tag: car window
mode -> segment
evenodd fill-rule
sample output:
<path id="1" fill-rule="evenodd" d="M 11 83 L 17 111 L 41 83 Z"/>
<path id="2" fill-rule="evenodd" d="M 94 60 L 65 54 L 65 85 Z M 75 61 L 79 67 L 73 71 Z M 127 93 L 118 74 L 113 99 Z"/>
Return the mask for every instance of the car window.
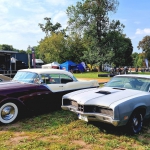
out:
<path id="1" fill-rule="evenodd" d="M 30 83 L 35 83 L 34 80 L 35 78 L 39 78 L 38 74 L 30 72 L 26 72 L 21 71 L 17 72 L 17 73 L 14 77 L 12 81 L 16 81 Z"/>
<path id="2" fill-rule="evenodd" d="M 60 84 L 60 75 L 58 74 L 43 74 L 42 73 L 41 78 L 43 81 L 43 83 L 50 84 Z"/>
<path id="3" fill-rule="evenodd" d="M 147 93 L 150 89 L 150 80 L 146 78 L 130 77 L 126 76 L 128 77 L 123 77 L 117 76 L 119 77 L 115 77 L 110 80 L 106 85 L 105 83 L 105 87 L 112 87 L 123 88 L 136 90 L 145 91 L 147 91 Z"/>
<path id="4" fill-rule="evenodd" d="M 60 75 L 58 74 L 50 74 L 50 84 L 60 84 Z"/>
<path id="5" fill-rule="evenodd" d="M 67 75 L 63 74 L 60 75 L 61 83 L 63 83 L 64 84 L 69 82 L 73 82 L 73 79 Z"/>

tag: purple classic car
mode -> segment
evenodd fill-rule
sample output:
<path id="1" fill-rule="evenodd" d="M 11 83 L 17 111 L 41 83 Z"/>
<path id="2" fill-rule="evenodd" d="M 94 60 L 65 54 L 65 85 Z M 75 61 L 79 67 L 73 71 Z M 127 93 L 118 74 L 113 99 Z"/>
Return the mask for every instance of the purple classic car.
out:
<path id="1" fill-rule="evenodd" d="M 0 122 L 6 124 L 10 123 L 17 119 L 21 114 L 26 114 L 26 112 L 35 111 L 39 112 L 42 110 L 50 110 L 56 108 L 61 108 L 61 100 L 63 95 L 76 90 L 90 88 L 99 86 L 98 82 L 94 80 L 88 81 L 78 81 L 73 75 L 73 74 L 67 71 L 56 69 L 22 69 L 24 70 L 19 70 L 12 80 L 12 81 L 8 82 L 4 82 L 0 83 Z"/>

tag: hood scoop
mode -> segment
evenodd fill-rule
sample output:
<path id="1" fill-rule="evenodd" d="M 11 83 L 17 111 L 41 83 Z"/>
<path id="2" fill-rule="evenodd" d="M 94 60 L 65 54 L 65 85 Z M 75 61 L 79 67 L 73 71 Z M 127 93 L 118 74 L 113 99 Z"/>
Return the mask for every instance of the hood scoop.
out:
<path id="1" fill-rule="evenodd" d="M 109 94 L 111 94 L 111 92 L 107 91 L 101 91 L 103 90 L 96 92 L 96 93 L 108 95 Z"/>
<path id="2" fill-rule="evenodd" d="M 125 90 L 125 88 L 112 88 L 114 89 L 121 90 Z"/>

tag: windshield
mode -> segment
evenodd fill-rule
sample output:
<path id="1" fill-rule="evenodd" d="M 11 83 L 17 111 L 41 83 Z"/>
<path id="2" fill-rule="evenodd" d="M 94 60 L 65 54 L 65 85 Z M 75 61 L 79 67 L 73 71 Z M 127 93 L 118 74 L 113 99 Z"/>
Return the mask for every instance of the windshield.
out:
<path id="1" fill-rule="evenodd" d="M 20 72 L 17 72 L 12 81 L 16 81 L 30 83 L 34 83 L 34 79 L 37 78 L 38 78 L 38 74 L 30 72 L 24 72 L 18 71 Z"/>
<path id="2" fill-rule="evenodd" d="M 132 89 L 134 90 L 147 91 L 147 93 L 150 89 L 149 90 L 150 86 L 150 80 L 145 78 L 131 77 L 126 76 L 125 78 L 125 76 L 121 77 L 119 76 L 115 76 L 117 77 L 113 77 L 109 82 L 105 84 L 105 87 L 109 87 L 120 88 Z"/>

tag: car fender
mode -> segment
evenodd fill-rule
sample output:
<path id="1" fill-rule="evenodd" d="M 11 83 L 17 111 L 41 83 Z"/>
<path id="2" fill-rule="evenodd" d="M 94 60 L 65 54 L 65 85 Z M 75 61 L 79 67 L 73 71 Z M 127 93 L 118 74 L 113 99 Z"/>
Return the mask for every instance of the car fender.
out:
<path id="1" fill-rule="evenodd" d="M 6 98 L 4 99 L 0 102 L 0 106 L 5 103 L 8 102 L 15 102 L 13 103 L 17 104 L 22 107 L 26 107 L 24 103 L 20 100 L 16 98 Z"/>

